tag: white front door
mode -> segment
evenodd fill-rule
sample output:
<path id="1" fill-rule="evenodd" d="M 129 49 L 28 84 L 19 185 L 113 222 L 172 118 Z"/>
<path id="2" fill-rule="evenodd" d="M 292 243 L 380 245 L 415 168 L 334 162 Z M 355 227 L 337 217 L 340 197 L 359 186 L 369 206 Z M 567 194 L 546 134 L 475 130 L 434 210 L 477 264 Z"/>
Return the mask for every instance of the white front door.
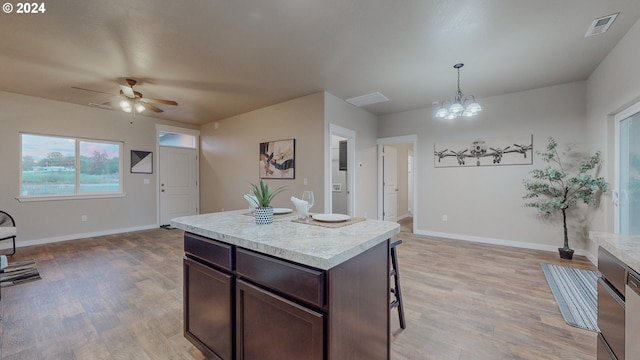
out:
<path id="1" fill-rule="evenodd" d="M 384 211 L 383 215 L 383 219 L 389 221 L 397 221 L 397 198 L 398 194 L 397 177 L 397 148 L 387 145 L 383 147 L 383 184 L 384 194 L 383 207 Z"/>
<path id="2" fill-rule="evenodd" d="M 159 170 L 160 190 L 159 204 L 160 212 L 160 224 L 161 226 L 170 224 L 171 219 L 181 216 L 185 216 L 198 214 L 199 210 L 198 199 L 199 194 L 198 179 L 198 162 L 196 149 L 164 146 L 160 146 Z"/>

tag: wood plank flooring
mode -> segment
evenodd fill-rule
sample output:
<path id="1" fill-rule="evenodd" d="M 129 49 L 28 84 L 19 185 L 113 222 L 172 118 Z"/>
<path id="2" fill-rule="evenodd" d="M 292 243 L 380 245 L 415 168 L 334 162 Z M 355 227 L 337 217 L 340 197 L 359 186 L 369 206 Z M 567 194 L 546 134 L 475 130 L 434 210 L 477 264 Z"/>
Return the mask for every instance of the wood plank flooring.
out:
<path id="1" fill-rule="evenodd" d="M 0 360 L 39 359 L 115 360 L 120 359 L 203 359 L 203 355 L 182 336 L 182 231 L 158 229 L 18 249 L 17 253 L 10 261 L 35 258 L 43 280 L 2 289 L 0 305 Z M 398 249 L 407 324 L 407 330 L 399 329 L 396 309 L 391 312 L 392 359 L 492 359 L 595 359 L 597 334 L 564 324 L 540 267 L 541 262 L 567 265 L 594 270 L 593 266 L 584 257 L 562 262 L 554 253 L 431 238 L 403 232 L 398 236 L 405 241 Z"/>

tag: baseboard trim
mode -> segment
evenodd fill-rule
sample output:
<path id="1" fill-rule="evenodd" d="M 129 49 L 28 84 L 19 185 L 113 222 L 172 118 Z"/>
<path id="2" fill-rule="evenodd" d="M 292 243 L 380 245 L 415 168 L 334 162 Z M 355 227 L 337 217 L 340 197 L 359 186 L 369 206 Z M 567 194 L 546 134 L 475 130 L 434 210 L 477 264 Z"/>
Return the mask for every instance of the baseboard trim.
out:
<path id="1" fill-rule="evenodd" d="M 115 229 L 86 233 L 72 234 L 60 236 L 37 239 L 22 241 L 19 240 L 19 234 L 16 240 L 16 248 L 47 244 L 65 241 L 82 239 L 83 238 L 95 237 L 123 233 L 146 230 L 158 228 L 157 223 L 152 225 L 147 225 L 134 227 Z M 4 243 L 0 248 L 2 250 L 11 248 L 12 244 L 8 241 L 8 246 Z"/>
<path id="2" fill-rule="evenodd" d="M 400 216 L 398 216 L 396 220 L 399 221 L 403 220 L 403 219 L 411 217 L 411 214 L 408 213 Z"/>
<path id="3" fill-rule="evenodd" d="M 439 232 L 420 230 L 416 230 L 416 234 L 420 235 L 444 238 L 448 239 L 474 242 L 497 245 L 507 246 L 519 248 L 556 252 L 558 252 L 558 247 L 550 245 L 531 243 L 521 242 L 510 240 L 499 239 L 456 234 Z M 575 249 L 575 255 L 579 255 L 586 256 L 593 264 L 594 262 L 593 256 L 581 249 Z"/>

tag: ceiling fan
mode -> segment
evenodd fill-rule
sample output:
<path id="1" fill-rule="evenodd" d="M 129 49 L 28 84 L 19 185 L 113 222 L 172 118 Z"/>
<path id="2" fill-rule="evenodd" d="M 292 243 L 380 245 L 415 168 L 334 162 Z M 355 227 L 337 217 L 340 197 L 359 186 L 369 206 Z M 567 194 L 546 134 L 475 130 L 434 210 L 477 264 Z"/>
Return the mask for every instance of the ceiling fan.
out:
<path id="1" fill-rule="evenodd" d="M 163 112 L 163 110 L 152 104 L 174 105 L 173 106 L 177 105 L 177 101 L 149 98 L 143 97 L 142 93 L 133 89 L 133 86 L 137 85 L 137 80 L 129 78 L 124 79 L 128 85 L 120 85 L 119 99 L 115 99 L 102 104 L 100 105 L 107 106 L 111 105 L 116 101 L 122 110 L 129 113 L 140 113 L 147 109 L 159 113 Z M 110 93 L 94 90 L 72 86 L 72 88 L 81 90 L 88 91 L 110 95 L 114 97 L 119 96 Z"/>

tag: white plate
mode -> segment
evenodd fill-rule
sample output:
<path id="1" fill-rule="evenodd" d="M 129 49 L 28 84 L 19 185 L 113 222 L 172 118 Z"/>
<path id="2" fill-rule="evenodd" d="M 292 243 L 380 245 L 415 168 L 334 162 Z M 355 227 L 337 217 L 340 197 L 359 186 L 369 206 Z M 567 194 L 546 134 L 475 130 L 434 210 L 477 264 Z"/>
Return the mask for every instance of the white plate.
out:
<path id="1" fill-rule="evenodd" d="M 274 215 L 276 215 L 292 213 L 293 210 L 290 208 L 275 208 L 273 209 Z"/>
<path id="2" fill-rule="evenodd" d="M 346 221 L 352 218 L 350 217 L 352 216 L 341 214 L 315 214 L 311 217 L 315 220 L 325 222 L 337 222 Z"/>

